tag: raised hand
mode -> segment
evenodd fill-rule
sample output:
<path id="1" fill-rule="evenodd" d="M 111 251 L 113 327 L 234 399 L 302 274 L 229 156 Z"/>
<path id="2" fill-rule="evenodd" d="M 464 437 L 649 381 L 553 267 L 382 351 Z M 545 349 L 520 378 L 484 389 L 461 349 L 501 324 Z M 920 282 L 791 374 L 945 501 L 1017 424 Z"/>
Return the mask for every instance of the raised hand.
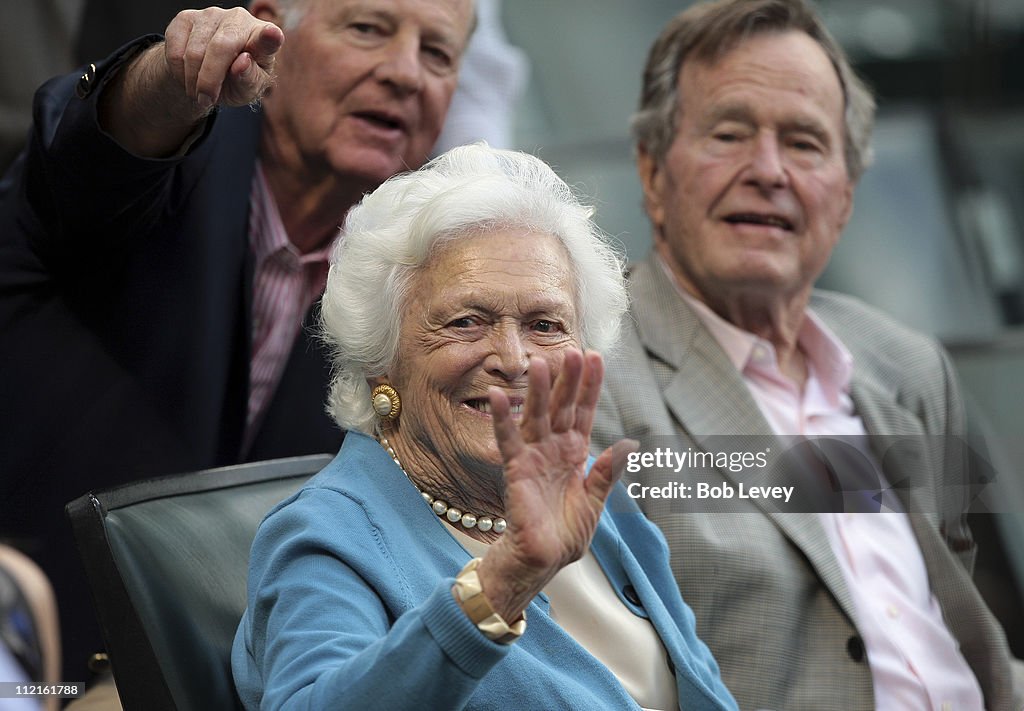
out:
<path id="1" fill-rule="evenodd" d="M 606 499 L 623 469 L 627 453 L 635 449 L 636 443 L 625 439 L 602 453 L 587 474 L 585 469 L 593 420 L 603 377 L 603 360 L 597 352 L 567 351 L 561 370 L 552 387 L 548 364 L 540 358 L 531 359 L 529 369 L 529 391 L 519 427 L 514 422 L 507 397 L 499 388 L 492 388 L 490 396 L 496 439 L 504 461 L 505 489 L 505 516 L 510 526 L 500 540 L 493 545 L 477 570 L 484 590 L 493 607 L 507 620 L 514 619 L 560 568 L 580 558 L 589 546 Z"/>
<path id="2" fill-rule="evenodd" d="M 200 10 L 188 10 L 178 13 L 165 32 L 164 58 L 174 78 L 179 82 L 184 94 L 196 102 L 200 109 L 206 109 L 218 103 L 229 106 L 243 105 L 258 99 L 272 84 L 274 59 L 284 40 L 283 32 L 274 24 L 257 19 L 241 7 L 228 10 L 213 7 Z"/>
<path id="3" fill-rule="evenodd" d="M 167 27 L 165 42 L 151 46 L 119 71 L 99 99 L 100 125 L 131 153 L 147 157 L 164 157 L 178 153 L 204 116 L 217 104 L 229 106 L 243 105 L 259 99 L 273 83 L 274 58 L 284 41 L 283 32 L 277 25 L 257 19 L 241 7 L 228 10 L 213 7 L 202 10 L 187 10 L 178 14 Z"/>

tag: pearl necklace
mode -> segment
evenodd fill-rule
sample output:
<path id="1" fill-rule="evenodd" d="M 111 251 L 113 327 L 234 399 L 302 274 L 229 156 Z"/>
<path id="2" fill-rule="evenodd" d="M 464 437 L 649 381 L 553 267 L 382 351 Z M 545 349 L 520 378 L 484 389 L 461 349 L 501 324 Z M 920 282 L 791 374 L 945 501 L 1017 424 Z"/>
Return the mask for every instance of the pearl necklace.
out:
<path id="1" fill-rule="evenodd" d="M 476 528 L 482 532 L 492 531 L 498 534 L 503 533 L 507 527 L 507 522 L 503 517 L 479 516 L 451 507 L 444 501 L 435 497 L 419 488 L 405 470 L 396 453 L 386 438 L 380 436 L 379 441 L 410 482 L 416 489 L 435 514 L 446 519 L 453 524 L 458 522 L 466 529 Z"/>

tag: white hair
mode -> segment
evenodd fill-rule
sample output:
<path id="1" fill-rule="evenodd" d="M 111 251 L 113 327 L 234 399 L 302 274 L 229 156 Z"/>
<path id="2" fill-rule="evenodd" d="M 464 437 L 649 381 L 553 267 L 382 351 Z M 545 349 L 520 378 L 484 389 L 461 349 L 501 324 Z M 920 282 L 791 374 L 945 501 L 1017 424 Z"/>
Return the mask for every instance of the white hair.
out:
<path id="1" fill-rule="evenodd" d="M 282 15 L 283 16 L 282 27 L 283 31 L 290 31 L 296 28 L 300 23 L 304 17 L 308 9 L 308 0 L 288 0 L 284 4 Z"/>
<path id="2" fill-rule="evenodd" d="M 287 32 L 298 26 L 308 9 L 309 0 L 277 0 L 278 11 L 281 19 L 280 28 Z M 252 0 L 250 0 L 249 7 L 251 8 L 252 4 Z"/>
<path id="3" fill-rule="evenodd" d="M 557 237 L 566 250 L 575 287 L 573 297 L 580 320 L 578 327 L 583 347 L 605 352 L 615 344 L 628 302 L 623 277 L 623 259 L 591 219 L 592 208 L 582 205 L 568 186 L 541 160 L 525 153 L 494 149 L 482 143 L 451 149 L 419 169 L 390 178 L 349 212 L 332 259 L 321 311 L 320 332 L 332 351 L 333 374 L 327 409 L 341 427 L 372 433 L 376 423 L 367 379 L 386 375 L 401 354 L 397 352 L 403 311 L 414 275 L 439 248 L 459 238 L 510 228 Z"/>

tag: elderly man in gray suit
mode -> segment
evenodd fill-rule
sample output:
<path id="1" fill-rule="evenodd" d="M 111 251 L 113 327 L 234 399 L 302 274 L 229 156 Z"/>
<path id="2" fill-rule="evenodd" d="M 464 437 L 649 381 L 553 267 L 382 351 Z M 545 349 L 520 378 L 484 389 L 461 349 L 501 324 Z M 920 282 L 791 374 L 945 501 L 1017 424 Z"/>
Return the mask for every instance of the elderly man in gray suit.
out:
<path id="1" fill-rule="evenodd" d="M 631 492 L 641 497 L 650 485 L 669 498 L 638 498 L 646 513 L 662 528 L 672 549 L 674 573 L 740 707 L 814 711 L 866 709 L 1021 709 L 1020 667 L 1011 659 L 1002 631 L 972 584 L 973 545 L 962 515 L 969 495 L 954 451 L 967 426 L 949 359 L 936 343 L 851 298 L 813 290 L 850 214 L 855 183 L 868 162 L 873 100 L 814 11 L 802 0 L 721 0 L 691 7 L 669 23 L 650 52 L 635 129 L 638 170 L 654 235 L 653 253 L 629 270 L 633 314 L 624 346 L 610 362 L 594 439 L 600 448 L 626 435 L 651 452 L 668 443 L 681 454 L 714 449 L 715 435 L 844 437 L 871 466 L 900 493 L 882 501 L 883 513 L 838 513 L 842 507 L 787 514 L 783 502 L 757 498 L 712 512 L 694 512 L 694 490 L 673 467 L 645 468 L 636 457 Z M 721 462 L 701 475 L 720 492 L 736 491 L 746 475 Z M 793 486 L 814 487 L 794 472 Z"/>

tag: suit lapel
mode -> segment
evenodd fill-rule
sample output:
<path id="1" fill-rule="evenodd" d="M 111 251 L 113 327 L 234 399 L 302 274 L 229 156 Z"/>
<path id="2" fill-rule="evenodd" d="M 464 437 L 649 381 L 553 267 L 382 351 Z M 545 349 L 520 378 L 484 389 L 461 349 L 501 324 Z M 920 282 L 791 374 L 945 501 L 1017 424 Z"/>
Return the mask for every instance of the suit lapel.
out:
<path id="1" fill-rule="evenodd" d="M 634 265 L 630 274 L 633 308 L 639 335 L 647 350 L 675 371 L 664 392 L 666 406 L 696 447 L 706 451 L 714 448 L 714 437 L 721 435 L 741 436 L 760 435 L 770 439 L 773 452 L 781 452 L 787 446 L 782 439 L 776 438 L 742 378 L 724 351 L 697 316 L 678 295 L 675 287 L 652 251 L 645 261 Z M 755 499 L 753 501 L 806 557 L 849 617 L 855 620 L 852 599 L 819 517 L 813 514 L 778 513 L 767 500 Z M 739 484 L 737 474 L 725 469 L 717 469 L 728 482 Z"/>
<path id="2" fill-rule="evenodd" d="M 669 410 L 691 436 L 771 434 L 771 430 L 738 372 L 718 343 L 696 315 L 677 294 L 676 288 L 652 252 L 647 260 L 634 266 L 630 275 L 632 294 L 639 335 L 647 350 L 676 372 L 665 389 L 665 401 Z"/>
<path id="3" fill-rule="evenodd" d="M 918 418 L 895 401 L 894 396 L 856 372 L 850 387 L 856 414 L 860 416 L 868 433 L 872 451 L 882 467 L 889 485 L 899 497 L 906 511 L 920 513 L 933 522 L 938 522 L 937 501 L 933 473 L 941 471 L 943 453 L 934 451 L 931 445 L 936 438 L 927 437 Z"/>

